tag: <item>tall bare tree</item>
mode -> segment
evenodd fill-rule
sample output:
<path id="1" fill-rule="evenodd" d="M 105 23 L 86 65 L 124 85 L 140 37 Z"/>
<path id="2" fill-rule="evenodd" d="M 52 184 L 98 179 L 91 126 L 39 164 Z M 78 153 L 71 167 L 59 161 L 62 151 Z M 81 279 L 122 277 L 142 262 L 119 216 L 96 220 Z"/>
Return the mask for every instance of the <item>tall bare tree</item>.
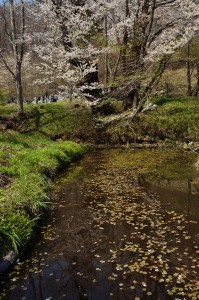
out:
<path id="1" fill-rule="evenodd" d="M 0 8 L 0 14 L 2 29 L 1 34 L 4 35 L 4 43 L 0 47 L 0 59 L 7 70 L 10 72 L 14 79 L 16 86 L 16 92 L 18 107 L 18 111 L 19 115 L 24 114 L 23 101 L 22 71 L 22 65 L 24 56 L 25 38 L 25 21 L 26 17 L 25 12 L 25 4 L 24 0 L 20 0 L 16 1 L 12 0 L 4 0 Z"/>

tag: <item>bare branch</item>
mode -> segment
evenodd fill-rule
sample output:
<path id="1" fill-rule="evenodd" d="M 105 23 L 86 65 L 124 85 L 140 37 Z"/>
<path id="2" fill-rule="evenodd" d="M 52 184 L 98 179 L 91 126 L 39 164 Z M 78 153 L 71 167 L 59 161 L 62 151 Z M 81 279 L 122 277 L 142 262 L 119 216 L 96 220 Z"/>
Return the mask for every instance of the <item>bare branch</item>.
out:
<path id="1" fill-rule="evenodd" d="M 12 36 L 9 32 L 8 29 L 8 25 L 6 17 L 6 4 L 4 0 L 3 2 L 3 6 L 1 10 L 2 18 L 3 16 L 4 25 L 4 29 L 6 34 L 11 42 L 12 42 Z"/>
<path id="2" fill-rule="evenodd" d="M 175 18 L 177 19 L 173 20 L 165 25 L 165 26 L 162 27 L 158 30 L 149 38 L 147 46 L 150 47 L 153 41 L 155 41 L 155 40 L 158 36 L 162 34 L 163 31 L 169 28 L 171 28 L 176 24 L 179 19 L 180 21 L 180 18 Z"/>
<path id="3" fill-rule="evenodd" d="M 170 4 L 172 4 L 176 2 L 176 0 L 162 0 L 164 1 L 160 1 L 160 2 L 156 4 L 156 8 L 169 5 Z"/>
<path id="4" fill-rule="evenodd" d="M 16 81 L 16 77 L 15 74 L 12 70 L 12 68 L 11 68 L 6 60 L 0 50 L 0 57 L 4 65 L 14 78 Z"/>
<path id="5" fill-rule="evenodd" d="M 20 47 L 20 60 L 22 63 L 24 52 L 24 48 L 25 44 L 24 40 L 25 30 L 25 9 L 24 2 L 25 1 L 21 0 L 21 35 L 22 41 Z"/>

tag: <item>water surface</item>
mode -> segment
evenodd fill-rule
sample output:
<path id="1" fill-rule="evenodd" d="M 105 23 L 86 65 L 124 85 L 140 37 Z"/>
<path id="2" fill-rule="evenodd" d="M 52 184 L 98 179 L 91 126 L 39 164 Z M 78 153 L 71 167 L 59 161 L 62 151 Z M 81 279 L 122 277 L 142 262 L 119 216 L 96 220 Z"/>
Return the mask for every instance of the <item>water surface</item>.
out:
<path id="1" fill-rule="evenodd" d="M 198 299 L 199 291 L 199 232 L 198 228 L 199 216 L 199 175 L 194 167 L 197 157 L 193 154 L 176 151 L 150 150 L 111 150 L 90 153 L 80 162 L 74 165 L 57 180 L 54 187 L 55 199 L 53 212 L 47 225 L 42 230 L 41 236 L 36 246 L 32 250 L 28 258 L 20 261 L 9 276 L 1 278 L 1 299 L 23 300 L 50 299 L 56 300 L 61 299 L 73 300 L 80 299 L 98 300 L 113 299 L 162 299 Z"/>

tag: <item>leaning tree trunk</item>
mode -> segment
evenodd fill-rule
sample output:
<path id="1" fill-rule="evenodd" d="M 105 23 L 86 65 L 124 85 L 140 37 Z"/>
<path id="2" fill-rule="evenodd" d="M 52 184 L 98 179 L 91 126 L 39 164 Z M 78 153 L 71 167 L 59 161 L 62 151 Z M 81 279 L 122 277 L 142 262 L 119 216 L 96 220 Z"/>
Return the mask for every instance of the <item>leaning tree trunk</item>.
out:
<path id="1" fill-rule="evenodd" d="M 130 91 L 128 88 L 128 93 L 126 97 L 124 99 L 123 104 L 124 110 L 132 109 L 133 107 L 135 114 L 135 115 L 142 110 L 143 106 L 154 88 L 158 83 L 170 59 L 171 55 L 166 55 L 162 57 L 153 76 L 147 85 L 143 88 L 141 81 L 138 80 L 133 82 L 130 86 Z"/>
<path id="2" fill-rule="evenodd" d="M 139 80 L 132 82 L 130 90 L 125 98 L 124 97 L 123 103 L 123 107 L 124 111 L 128 110 L 129 109 L 136 109 L 138 107 L 140 100 L 140 95 L 141 83 Z"/>

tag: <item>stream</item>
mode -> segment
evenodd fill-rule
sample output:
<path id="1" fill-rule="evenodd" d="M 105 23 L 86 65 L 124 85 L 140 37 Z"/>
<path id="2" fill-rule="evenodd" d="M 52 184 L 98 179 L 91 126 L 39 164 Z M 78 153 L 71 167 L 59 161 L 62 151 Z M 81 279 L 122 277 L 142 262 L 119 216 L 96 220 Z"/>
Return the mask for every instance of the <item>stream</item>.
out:
<path id="1" fill-rule="evenodd" d="M 53 208 L 48 221 L 42 229 L 39 237 L 24 258 L 19 260 L 11 273 L 0 277 L 0 300 L 57 300 L 61 299 L 72 300 L 84 299 L 101 300 L 113 299 L 118 300 L 134 300 L 199 299 L 199 174 L 196 170 L 195 166 L 197 155 L 176 150 L 113 150 L 95 151 L 87 154 L 82 160 L 74 164 L 54 182 L 54 197 Z"/>

